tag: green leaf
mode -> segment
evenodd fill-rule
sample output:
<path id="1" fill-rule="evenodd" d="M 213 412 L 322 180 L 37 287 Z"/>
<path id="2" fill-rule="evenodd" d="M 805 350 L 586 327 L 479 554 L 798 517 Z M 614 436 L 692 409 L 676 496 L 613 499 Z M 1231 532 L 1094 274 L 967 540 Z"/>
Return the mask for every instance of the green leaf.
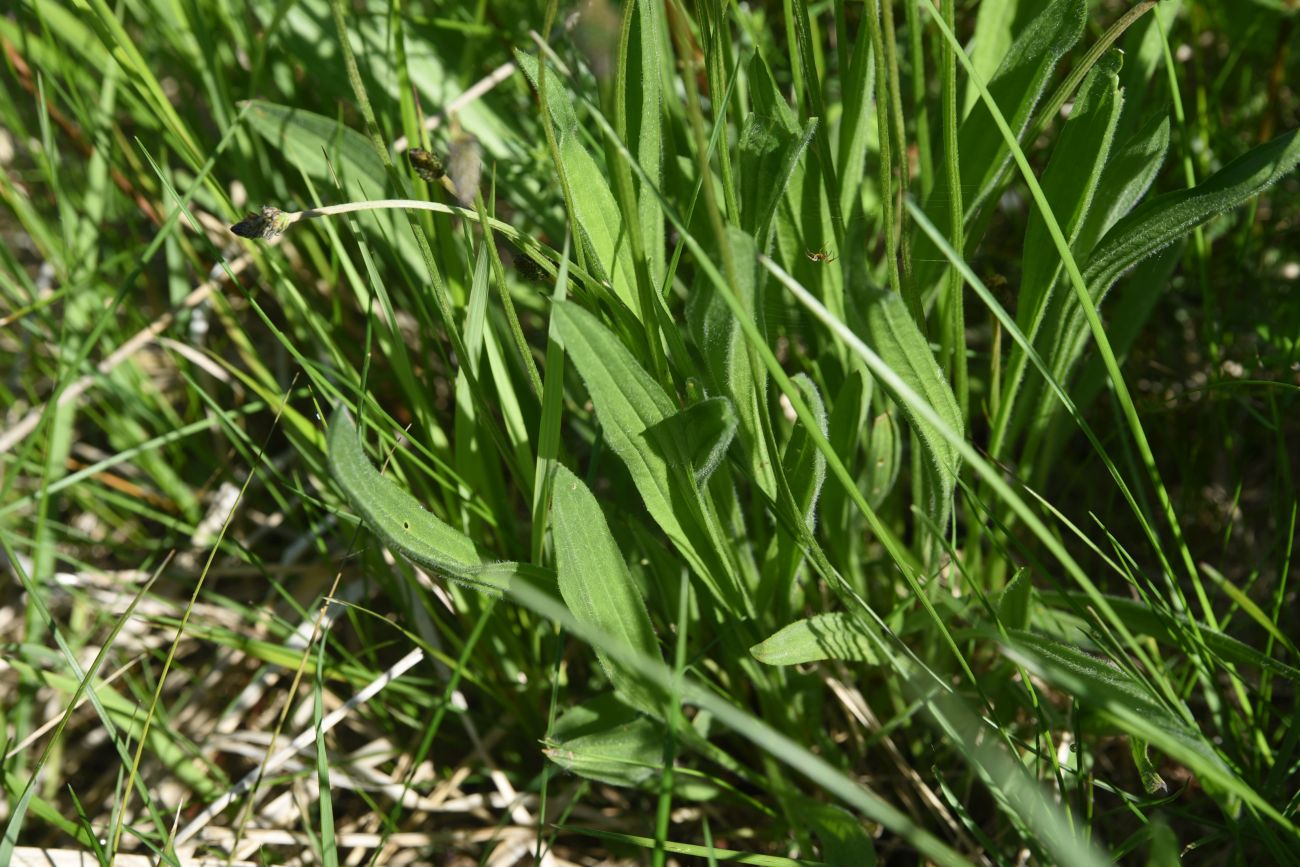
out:
<path id="1" fill-rule="evenodd" d="M 684 453 L 688 459 L 686 467 L 692 471 L 697 484 L 703 485 L 723 458 L 735 435 L 738 421 L 731 399 L 724 397 L 715 397 L 702 400 L 685 408 L 661 422 L 646 429 L 645 435 L 667 460 L 671 455 Z"/>
<path id="2" fill-rule="evenodd" d="M 1168 193 L 1146 201 L 1117 223 L 1096 246 L 1082 272 L 1094 304 L 1100 305 L 1115 282 L 1129 268 L 1167 246 L 1174 243 L 1211 218 L 1243 204 L 1278 181 L 1300 163 L 1300 129 L 1293 130 L 1247 152 L 1195 187 Z M 1054 345 L 1051 368 L 1059 380 L 1063 380 L 1083 349 L 1088 334 L 1085 315 L 1077 306 L 1072 308 Z"/>
<path id="3" fill-rule="evenodd" d="M 637 652 L 661 662 L 660 650 L 645 605 L 606 522 L 599 505 L 584 483 L 562 465 L 556 465 L 553 489 L 552 524 L 560 594 L 571 611 L 580 622 L 599 630 Z M 662 717 L 665 697 L 661 690 L 621 665 L 601 650 L 597 650 L 597 657 L 621 697 L 632 707 L 657 717 Z"/>
<path id="4" fill-rule="evenodd" d="M 883 361 L 955 432 L 962 434 L 964 427 L 959 407 L 950 386 L 904 302 L 895 292 L 876 293 L 866 307 L 866 328 L 874 349 Z M 923 505 L 938 527 L 946 528 L 951 506 L 951 500 L 961 462 L 960 456 L 955 447 L 909 407 L 907 403 L 900 401 L 899 405 L 917 435 L 928 461 L 928 471 L 926 476 L 927 502 Z"/>
<path id="5" fill-rule="evenodd" d="M 388 187 L 388 175 L 371 142 L 361 133 L 342 125 L 339 121 L 303 109 L 293 108 L 262 100 L 249 100 L 246 116 L 250 126 L 271 144 L 286 160 L 314 178 L 329 179 L 332 166 L 348 194 L 356 199 L 371 198 Z M 410 195 L 409 184 L 404 184 L 403 195 Z"/>
<path id="6" fill-rule="evenodd" d="M 466 536 L 423 508 L 412 496 L 376 470 L 365 453 L 355 424 L 346 408 L 340 405 L 331 418 L 328 435 L 328 454 L 331 471 L 353 508 L 362 515 L 370 529 L 387 545 L 417 563 L 448 577 L 464 579 L 481 564 L 482 560 L 473 542 Z"/>
<path id="7" fill-rule="evenodd" d="M 760 416 L 766 409 L 766 377 L 762 371 L 757 382 L 747 356 L 739 322 L 709 281 L 701 279 L 687 304 L 687 320 L 692 338 L 704 359 L 708 383 L 712 391 L 731 398 L 738 420 L 738 432 L 741 445 L 748 459 L 752 478 L 770 499 L 776 499 L 776 486 Z M 735 227 L 728 227 L 727 236 L 737 267 L 737 294 L 755 322 L 759 319 L 757 296 L 759 281 L 756 244 L 751 236 Z"/>
<path id="8" fill-rule="evenodd" d="M 1017 137 L 1021 137 L 1032 118 L 1034 109 L 1060 59 L 1081 37 L 1086 20 L 1085 0 L 1054 0 L 1017 37 L 988 85 L 991 94 Z M 968 223 L 987 198 L 994 192 L 994 186 L 1010 158 L 1010 151 L 986 105 L 981 101 L 973 106 L 958 132 L 959 168 L 965 218 Z M 918 285 L 925 289 L 934 282 L 946 262 L 923 233 L 917 239 L 913 254 Z M 937 226 L 943 229 L 949 224 L 947 211 L 952 179 L 945 173 L 926 202 L 926 212 Z"/>
<path id="9" fill-rule="evenodd" d="M 750 652 L 756 659 L 769 665 L 792 665 L 830 659 L 863 662 L 874 665 L 880 664 L 881 657 L 878 650 L 882 640 L 861 619 L 843 612 L 818 615 L 791 623 L 760 643 L 751 647 Z"/>
<path id="10" fill-rule="evenodd" d="M 1111 51 L 1095 66 L 1086 79 L 1069 117 L 1061 131 L 1040 182 L 1044 195 L 1067 239 L 1073 245 L 1089 212 L 1109 154 L 1114 131 L 1123 106 L 1123 98 L 1118 88 L 1119 54 Z M 1021 289 L 1018 296 L 1017 322 L 1031 341 L 1039 328 L 1061 266 L 1060 257 L 1053 245 L 1041 211 L 1034 206 L 1025 232 Z"/>
<path id="11" fill-rule="evenodd" d="M 645 180 L 638 179 L 638 221 L 652 277 L 657 286 L 663 282 L 665 271 L 664 216 L 657 197 L 647 186 L 662 187 L 663 136 L 662 129 L 663 112 L 662 103 L 663 59 L 661 55 L 663 6 L 653 2 L 638 2 L 628 5 L 628 58 L 619 66 L 625 82 L 628 142 L 634 143 L 637 160 L 648 176 Z M 628 70 L 635 70 L 637 75 L 627 76 Z"/>
<path id="12" fill-rule="evenodd" d="M 1027 569 L 1020 569 L 1002 593 L 998 603 L 998 618 L 1006 629 L 1024 630 L 1029 622 L 1031 601 L 1033 597 L 1033 588 Z"/>
<path id="13" fill-rule="evenodd" d="M 652 439 L 645 434 L 677 412 L 673 401 L 601 321 L 574 303 L 565 301 L 552 305 L 552 319 L 555 331 L 586 385 L 608 443 L 627 468 L 648 511 L 719 601 L 730 609 L 742 609 L 746 601 L 735 579 L 715 554 L 721 538 L 709 522 L 693 475 L 676 469 L 690 465 L 691 457 L 684 442 L 675 436 Z"/>
<path id="14" fill-rule="evenodd" d="M 820 843 L 822 859 L 828 864 L 837 867 L 872 867 L 878 862 L 872 840 L 862 822 L 848 811 L 834 804 L 824 804 L 801 798 L 795 806 L 796 816 L 810 827 Z"/>
<path id="15" fill-rule="evenodd" d="M 1117 596 L 1104 596 L 1116 616 L 1132 633 L 1148 635 L 1169 646 L 1180 648 L 1183 644 L 1180 635 L 1193 627 L 1186 615 L 1159 611 L 1144 602 Z M 1300 669 L 1265 655 L 1248 644 L 1197 621 L 1196 627 L 1206 647 L 1226 663 L 1250 665 L 1265 669 L 1300 684 Z M 1083 634 L 1085 625 L 1070 612 L 1086 610 L 1092 603 L 1084 594 L 1042 590 L 1036 595 L 1045 608 L 1035 612 L 1034 623 L 1037 628 L 1051 630 L 1064 637 Z M 1053 622 L 1063 617 L 1067 618 L 1063 623 L 1075 632 L 1062 632 L 1062 623 Z"/>
<path id="16" fill-rule="evenodd" d="M 1247 152 L 1195 187 L 1165 194 L 1145 202 L 1113 227 L 1100 242 L 1088 261 L 1084 274 L 1089 289 L 1098 303 L 1120 274 L 1136 263 L 1178 240 L 1209 219 L 1243 204 L 1269 187 L 1295 168 L 1300 159 L 1300 128 L 1288 132 Z"/>
<path id="17" fill-rule="evenodd" d="M 867 486 L 865 494 L 869 503 L 874 507 L 879 506 L 895 485 L 901 468 L 902 458 L 902 438 L 892 411 L 880 412 L 872 421 L 869 444 L 866 451 L 868 462 L 865 475 Z"/>
<path id="18" fill-rule="evenodd" d="M 613 694 L 607 694 L 567 710 L 555 723 L 545 753 L 553 762 L 578 775 L 619 786 L 634 787 L 642 785 L 659 776 L 662 766 L 664 731 L 656 722 L 620 702 Z"/>
<path id="19" fill-rule="evenodd" d="M 817 500 L 826 476 L 826 458 L 801 424 L 797 424 L 782 455 L 782 466 L 789 485 L 794 504 L 799 508 L 806 526 L 811 530 L 815 528 Z M 806 374 L 797 374 L 791 379 L 799 388 L 806 404 L 818 422 L 818 426 L 824 437 L 828 432 L 825 407 L 820 394 L 813 381 Z"/>
<path id="20" fill-rule="evenodd" d="M 634 315 L 640 317 L 640 308 L 635 294 L 636 280 L 630 245 L 624 235 L 624 224 L 619 207 L 608 183 L 609 173 L 596 160 L 581 141 L 577 117 L 573 109 L 572 98 L 564 87 L 561 75 L 548 65 L 545 82 L 547 105 L 555 120 L 559 156 L 573 196 L 573 203 L 584 240 L 595 257 L 595 263 L 588 261 L 588 268 L 609 283 L 618 299 Z M 538 90 L 539 61 L 532 56 L 516 51 L 516 59 L 534 89 Z"/>
<path id="21" fill-rule="evenodd" d="M 1293 833 L 1294 828 L 1278 809 L 1229 769 L 1200 732 L 1188 725 L 1165 706 L 1145 684 L 1114 663 L 1091 655 L 1075 647 L 1028 632 L 1014 632 L 1002 644 L 1007 655 L 1053 686 L 1071 695 L 1083 705 L 1095 710 L 1130 736 L 1148 742 L 1198 775 L 1211 793 L 1224 805 L 1234 798 L 1245 800 Z"/>
<path id="22" fill-rule="evenodd" d="M 1126 141 L 1111 154 L 1094 198 L 1094 206 L 1089 210 L 1075 245 L 1076 253 L 1085 259 L 1092 253 L 1098 240 L 1120 219 L 1130 212 L 1147 192 L 1164 162 L 1169 147 L 1170 123 L 1168 115 L 1160 113 L 1153 115 Z"/>

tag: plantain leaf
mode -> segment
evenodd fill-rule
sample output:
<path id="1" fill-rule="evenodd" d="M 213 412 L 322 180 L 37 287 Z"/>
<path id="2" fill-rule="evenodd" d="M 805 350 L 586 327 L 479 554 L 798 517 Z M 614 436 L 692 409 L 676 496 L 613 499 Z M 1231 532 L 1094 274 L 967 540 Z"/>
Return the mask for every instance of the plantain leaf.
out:
<path id="1" fill-rule="evenodd" d="M 1300 129 L 1295 129 L 1247 152 L 1195 187 L 1165 194 L 1144 202 L 1113 227 L 1097 245 L 1082 273 L 1094 304 L 1100 305 L 1115 282 L 1129 268 L 1180 239 L 1213 217 L 1244 204 L 1293 170 L 1300 161 Z M 1084 313 L 1076 306 L 1071 308 L 1054 345 L 1050 365 L 1055 376 L 1062 382 L 1083 349 L 1088 333 Z"/>
<path id="2" fill-rule="evenodd" d="M 998 617 L 1004 627 L 1010 629 L 1023 630 L 1028 626 L 1034 593 L 1028 570 L 1020 569 L 1002 593 L 998 603 Z"/>
<path id="3" fill-rule="evenodd" d="M 619 207 L 607 180 L 609 175 L 582 143 L 572 98 L 564 87 L 561 75 L 548 65 L 546 69 L 546 105 L 555 121 L 559 157 L 573 197 L 573 203 L 584 240 L 594 255 L 595 262 L 588 262 L 589 269 L 609 283 L 618 299 L 634 315 L 640 317 L 640 308 L 635 295 L 635 274 L 630 245 L 624 235 L 624 224 Z M 533 88 L 539 92 L 539 64 L 536 58 L 516 50 L 515 57 Z"/>
<path id="4" fill-rule="evenodd" d="M 640 786 L 659 776 L 662 765 L 664 731 L 655 721 L 638 713 L 609 694 L 601 696 L 569 709 L 555 722 L 545 754 L 553 761 L 565 769 L 584 777 L 626 787 Z"/>
<path id="5" fill-rule="evenodd" d="M 866 312 L 866 327 L 874 350 L 889 367 L 938 414 L 952 430 L 961 433 L 964 427 L 956 398 L 930 350 L 929 346 L 899 295 L 890 292 L 878 294 L 869 302 Z M 952 496 L 961 462 L 959 453 L 950 443 L 901 401 L 900 406 L 916 434 L 928 460 L 926 479 L 927 502 L 923 505 L 938 527 L 946 527 L 950 512 Z"/>
<path id="6" fill-rule="evenodd" d="M 657 429 L 670 435 L 651 438 L 647 433 L 677 412 L 672 400 L 623 345 L 595 316 L 567 300 L 552 305 L 554 330 L 585 383 L 609 445 L 627 468 L 648 511 L 720 603 L 736 611 L 746 606 L 736 578 L 716 555 L 722 536 L 709 519 L 693 475 L 679 470 L 692 464 L 687 444 L 672 425 Z"/>
<path id="7" fill-rule="evenodd" d="M 711 391 L 731 398 L 737 418 L 740 443 L 748 459 L 752 477 L 769 498 L 776 499 L 776 486 L 759 414 L 766 411 L 766 374 L 756 381 L 746 353 L 739 325 L 730 309 L 707 280 L 703 280 L 695 287 L 687 306 L 687 319 L 692 339 L 704 358 L 705 374 Z M 728 239 L 737 267 L 737 293 L 751 316 L 758 320 L 758 280 L 757 249 L 752 237 L 735 227 L 728 227 Z"/>
<path id="8" fill-rule="evenodd" d="M 1016 136 L 1021 137 L 1033 117 L 1033 111 L 1061 57 L 1077 42 L 1083 32 L 1086 19 L 1085 0 L 1053 0 L 1015 39 L 989 83 L 989 90 Z M 958 132 L 960 186 L 967 224 L 994 191 L 993 187 L 1010 158 L 1010 152 L 983 100 L 972 107 Z M 917 284 L 924 289 L 931 286 L 945 266 L 946 261 L 923 232 L 917 236 L 913 254 Z M 948 209 L 953 180 L 945 172 L 926 201 L 926 213 L 936 225 L 950 235 Z"/>
<path id="9" fill-rule="evenodd" d="M 669 455 L 682 453 L 677 444 L 684 446 L 688 462 L 685 468 L 692 472 L 697 483 L 703 485 L 722 459 L 734 438 L 738 422 L 732 401 L 725 397 L 715 397 L 702 400 L 685 408 L 661 422 L 646 429 L 645 436 L 668 459 Z"/>
<path id="10" fill-rule="evenodd" d="M 553 492 L 552 521 L 559 591 L 577 621 L 599 630 L 641 654 L 662 662 L 659 647 L 645 605 L 606 522 L 599 505 L 584 483 L 562 465 L 556 465 Z M 662 717 L 665 697 L 661 690 L 618 663 L 598 648 L 596 654 L 617 692 L 630 706 L 656 717 Z"/>
<path id="11" fill-rule="evenodd" d="M 830 659 L 864 662 L 874 665 L 880 664 L 880 655 L 877 649 L 881 641 L 861 619 L 843 612 L 818 615 L 791 623 L 760 643 L 751 647 L 750 652 L 756 659 L 769 665 L 791 665 Z"/>
<path id="12" fill-rule="evenodd" d="M 246 117 L 251 127 L 270 143 L 289 162 L 313 177 L 327 179 L 332 165 L 348 193 L 358 198 L 371 197 L 388 186 L 387 172 L 370 142 L 365 136 L 333 119 L 301 109 L 293 108 L 262 100 L 249 100 Z M 404 189 L 403 194 L 410 195 L 410 189 Z"/>
<path id="13" fill-rule="evenodd" d="M 1126 597 L 1104 596 L 1107 602 L 1124 626 L 1136 634 L 1148 635 L 1167 645 L 1176 647 L 1181 645 L 1179 633 L 1191 629 L 1191 621 L 1185 615 L 1161 612 L 1144 603 Z M 1300 669 L 1264 654 L 1238 639 L 1198 622 L 1196 627 L 1205 645 L 1225 663 L 1250 665 L 1265 669 L 1300 684 Z M 1052 631 L 1063 636 L 1084 634 L 1085 624 L 1069 612 L 1086 610 L 1092 603 L 1084 594 L 1053 591 L 1039 591 L 1035 595 L 1045 608 L 1034 612 L 1033 622 L 1037 628 Z M 1071 632 L 1061 632 L 1063 625 Z"/>
<path id="14" fill-rule="evenodd" d="M 782 455 L 783 469 L 788 480 L 795 505 L 801 510 L 801 516 L 809 530 L 815 529 L 817 503 L 826 475 L 826 458 L 801 424 L 797 424 Z M 824 437 L 828 434 L 826 412 L 820 393 L 815 384 L 806 374 L 797 374 L 791 379 L 800 389 L 804 401 L 817 420 L 819 428 Z"/>
<path id="15" fill-rule="evenodd" d="M 346 408 L 339 406 L 329 424 L 328 451 L 332 473 L 353 507 L 363 516 L 371 530 L 392 548 L 420 564 L 452 577 L 465 574 L 483 562 L 474 544 L 467 536 L 423 508 L 412 496 L 376 470 L 364 452 L 356 426 Z"/>

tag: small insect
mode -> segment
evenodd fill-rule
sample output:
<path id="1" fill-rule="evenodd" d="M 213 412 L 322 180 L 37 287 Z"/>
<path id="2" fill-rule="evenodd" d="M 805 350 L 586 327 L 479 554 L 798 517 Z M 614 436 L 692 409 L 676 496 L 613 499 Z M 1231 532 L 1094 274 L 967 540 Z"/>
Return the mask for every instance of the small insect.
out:
<path id="1" fill-rule="evenodd" d="M 444 176 L 445 171 L 442 159 L 436 154 L 430 151 L 418 148 L 411 148 L 408 153 L 408 160 L 418 176 L 429 182 L 437 181 Z"/>
<path id="2" fill-rule="evenodd" d="M 810 261 L 824 263 L 829 263 L 836 260 L 837 256 L 828 253 L 824 247 L 816 251 L 806 251 L 806 255 Z"/>

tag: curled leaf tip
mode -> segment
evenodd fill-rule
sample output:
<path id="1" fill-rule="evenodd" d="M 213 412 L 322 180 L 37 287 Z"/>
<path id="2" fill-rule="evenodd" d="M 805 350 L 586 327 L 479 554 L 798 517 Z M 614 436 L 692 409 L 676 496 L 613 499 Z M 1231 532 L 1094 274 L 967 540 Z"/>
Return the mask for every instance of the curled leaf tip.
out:
<path id="1" fill-rule="evenodd" d="M 243 220 L 231 226 L 231 231 L 238 236 L 255 240 L 271 240 L 282 234 L 288 227 L 291 221 L 286 213 L 277 208 L 270 206 L 263 206 L 259 212 L 250 214 Z"/>

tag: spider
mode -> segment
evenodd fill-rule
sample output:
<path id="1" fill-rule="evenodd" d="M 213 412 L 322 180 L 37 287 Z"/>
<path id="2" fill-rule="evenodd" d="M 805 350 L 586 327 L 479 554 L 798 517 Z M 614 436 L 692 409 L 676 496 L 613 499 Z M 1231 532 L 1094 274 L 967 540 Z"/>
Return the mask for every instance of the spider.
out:
<path id="1" fill-rule="evenodd" d="M 829 263 L 835 261 L 837 256 L 827 253 L 824 247 L 816 251 L 806 251 L 807 258 L 814 262 Z"/>

